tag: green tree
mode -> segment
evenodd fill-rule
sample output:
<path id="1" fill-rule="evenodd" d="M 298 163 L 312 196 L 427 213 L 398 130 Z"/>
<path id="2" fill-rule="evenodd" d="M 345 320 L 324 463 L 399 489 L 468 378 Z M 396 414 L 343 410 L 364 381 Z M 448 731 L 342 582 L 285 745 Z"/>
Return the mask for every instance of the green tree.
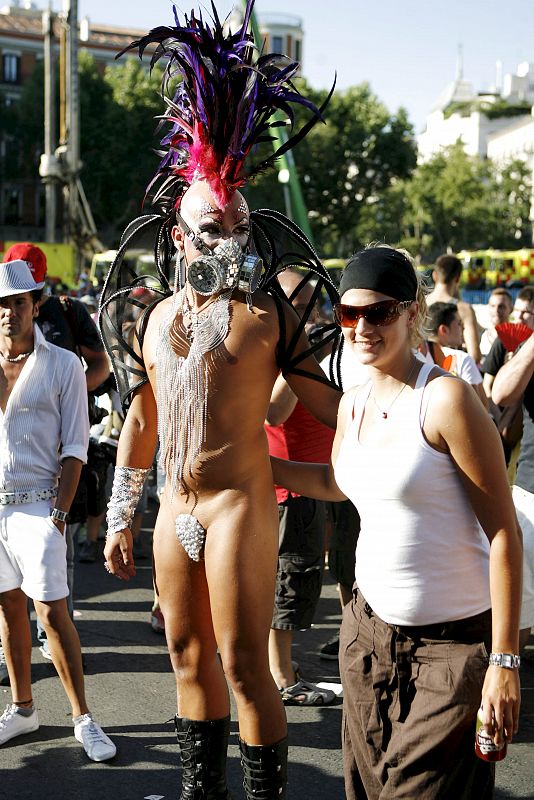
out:
<path id="1" fill-rule="evenodd" d="M 133 58 L 128 58 L 120 65 L 108 67 L 102 76 L 91 57 L 84 54 L 80 61 L 81 124 L 81 157 L 84 164 L 81 177 L 97 225 L 104 239 L 111 244 L 115 243 L 128 220 L 142 212 L 142 200 L 149 181 L 157 166 L 158 160 L 153 151 L 158 142 L 153 136 L 156 125 L 154 118 L 161 110 L 161 101 L 158 96 L 161 73 L 157 72 L 151 76 L 140 62 Z"/>
<path id="2" fill-rule="evenodd" d="M 525 161 L 515 159 L 507 163 L 496 167 L 492 191 L 493 201 L 496 207 L 495 217 L 496 225 L 494 233 L 494 246 L 512 249 L 530 246 L 532 238 L 532 227 L 530 217 L 532 190 L 531 171 Z"/>
<path id="3" fill-rule="evenodd" d="M 361 238 L 359 226 L 362 219 L 369 219 L 368 206 L 372 205 L 398 180 L 409 176 L 416 164 L 416 151 L 412 128 L 403 109 L 392 115 L 373 93 L 366 82 L 343 91 L 335 92 L 325 112 L 326 125 L 318 124 L 304 140 L 295 148 L 294 155 L 315 239 L 320 252 L 326 257 L 346 256 L 367 241 L 369 225 L 364 225 L 365 239 Z M 284 210 L 283 195 L 275 174 L 260 177 L 249 193 L 252 206 L 268 205 Z M 304 85 L 301 91 L 318 105 L 325 99 L 325 92 L 315 92 Z M 306 112 L 299 110 L 296 115 L 298 126 L 306 116 Z"/>
<path id="4" fill-rule="evenodd" d="M 454 252 L 463 249 L 482 249 L 493 246 L 502 248 L 519 247 L 528 242 L 530 237 L 529 217 L 531 184 L 525 163 L 515 161 L 501 168 L 489 160 L 466 154 L 462 144 L 458 143 L 443 149 L 426 162 L 419 164 L 412 177 L 405 185 L 406 206 L 400 219 L 398 240 L 427 262 L 450 247 Z"/>

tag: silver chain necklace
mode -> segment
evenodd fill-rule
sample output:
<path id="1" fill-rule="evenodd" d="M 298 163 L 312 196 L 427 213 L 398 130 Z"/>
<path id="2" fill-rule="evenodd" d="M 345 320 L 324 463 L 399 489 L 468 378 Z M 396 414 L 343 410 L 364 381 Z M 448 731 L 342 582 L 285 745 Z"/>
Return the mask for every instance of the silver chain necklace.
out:
<path id="1" fill-rule="evenodd" d="M 184 292 L 182 300 L 182 321 L 186 336 L 189 342 L 192 343 L 196 335 L 196 333 L 200 325 L 200 314 L 209 308 L 218 297 L 212 297 L 199 308 L 195 310 L 192 307 L 187 294 L 187 285 L 182 292 Z"/>
<path id="2" fill-rule="evenodd" d="M 2 353 L 0 353 L 1 358 L 6 361 L 10 363 L 16 363 L 21 361 L 28 357 L 33 351 L 33 347 L 31 350 L 25 353 L 22 353 L 15 357 L 6 356 Z"/>
<path id="3" fill-rule="evenodd" d="M 419 359 L 414 358 L 413 364 L 407 377 L 403 385 L 387 408 L 385 410 L 380 407 L 376 400 L 374 390 L 373 388 L 372 395 L 373 402 L 377 409 L 380 413 L 382 419 L 387 419 L 393 405 L 398 399 L 406 387 L 409 383 Z"/>

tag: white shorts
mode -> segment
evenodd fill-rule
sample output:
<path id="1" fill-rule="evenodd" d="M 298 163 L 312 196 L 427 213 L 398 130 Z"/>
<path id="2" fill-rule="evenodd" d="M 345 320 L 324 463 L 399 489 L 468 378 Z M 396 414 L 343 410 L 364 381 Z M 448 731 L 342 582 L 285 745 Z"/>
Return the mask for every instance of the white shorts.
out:
<path id="1" fill-rule="evenodd" d="M 534 626 L 534 494 L 529 492 L 522 488 L 514 485 L 512 489 L 512 494 L 520 527 L 523 535 L 523 588 L 520 630 Z"/>
<path id="2" fill-rule="evenodd" d="M 49 517 L 50 501 L 41 501 L 33 503 L 0 506 L 0 593 L 19 588 L 31 599 L 45 601 L 57 600 L 68 596 L 66 557 L 66 539 Z"/>

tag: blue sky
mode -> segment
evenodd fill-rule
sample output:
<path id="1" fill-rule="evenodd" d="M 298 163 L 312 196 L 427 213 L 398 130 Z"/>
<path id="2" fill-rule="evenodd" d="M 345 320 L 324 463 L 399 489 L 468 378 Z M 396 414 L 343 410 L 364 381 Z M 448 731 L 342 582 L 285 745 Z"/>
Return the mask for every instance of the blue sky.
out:
<path id="1" fill-rule="evenodd" d="M 534 60 L 534 0 L 436 0 L 374 0 L 325 0 L 256 0 L 256 10 L 259 15 L 263 12 L 281 12 L 295 14 L 303 19 L 305 34 L 304 57 L 304 73 L 314 87 L 327 87 L 337 69 L 339 87 L 344 87 L 367 80 L 378 97 L 393 111 L 401 105 L 406 107 L 417 132 L 423 127 L 426 115 L 446 85 L 454 78 L 459 43 L 463 48 L 464 76 L 480 91 L 490 88 L 495 83 L 495 62 L 501 59 L 504 73 L 515 71 L 518 62 Z M 92 21 L 143 29 L 172 23 L 172 1 L 166 0 L 79 0 L 79 16 L 87 15 Z M 220 15 L 225 16 L 232 8 L 232 0 L 215 0 Z M 198 6 L 197 0 L 177 1 L 177 8 L 182 12 Z M 54 0 L 54 6 L 59 10 L 60 0 Z M 209 1 L 202 6 L 211 8 Z"/>

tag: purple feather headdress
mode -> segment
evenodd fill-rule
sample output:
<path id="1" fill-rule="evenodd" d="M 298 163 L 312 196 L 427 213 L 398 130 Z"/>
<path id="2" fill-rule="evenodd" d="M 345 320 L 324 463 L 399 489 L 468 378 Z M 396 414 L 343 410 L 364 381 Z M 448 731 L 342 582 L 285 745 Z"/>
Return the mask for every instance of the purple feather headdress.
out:
<path id="1" fill-rule="evenodd" d="M 147 190 L 155 204 L 159 202 L 168 207 L 178 205 L 184 190 L 196 180 L 206 179 L 218 203 L 225 205 L 232 194 L 250 178 L 274 164 L 275 160 L 303 138 L 321 117 L 335 87 L 320 108 L 301 95 L 291 82 L 300 65 L 279 54 L 261 54 L 257 56 L 249 26 L 254 0 L 248 0 L 242 26 L 234 33 L 225 32 L 212 0 L 213 28 L 203 22 L 202 14 L 185 17 L 185 24 L 180 26 L 177 9 L 173 6 L 176 27 L 156 27 L 142 38 L 133 42 L 120 53 L 137 48 L 141 59 L 147 47 L 156 46 L 150 61 L 151 70 L 160 59 L 167 60 L 162 81 L 162 96 L 167 108 L 160 124 L 171 123 L 171 128 L 161 141 L 161 162 Z M 312 114 L 309 121 L 278 148 L 271 157 L 253 165 L 245 163 L 254 145 L 274 139 L 269 132 L 271 127 L 294 126 L 293 104 L 305 106 Z M 177 79 L 181 79 L 173 97 L 170 91 Z M 284 120 L 274 117 L 279 111 Z"/>

